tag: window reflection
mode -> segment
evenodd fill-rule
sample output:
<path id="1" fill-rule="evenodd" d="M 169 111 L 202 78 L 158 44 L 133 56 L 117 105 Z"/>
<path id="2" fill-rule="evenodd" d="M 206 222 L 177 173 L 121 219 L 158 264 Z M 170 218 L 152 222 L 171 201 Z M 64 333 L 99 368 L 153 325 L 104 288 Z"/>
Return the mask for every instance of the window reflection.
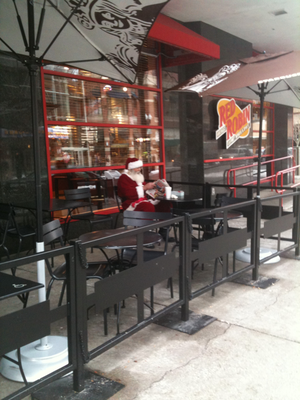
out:
<path id="1" fill-rule="evenodd" d="M 161 152 L 160 143 L 161 131 L 154 129 L 129 128 L 113 127 L 97 127 L 48 125 L 48 136 L 49 140 L 51 169 L 61 169 L 112 166 L 124 165 L 128 157 L 136 157 L 143 160 L 144 163 L 152 163 L 161 161 Z"/>
<path id="2" fill-rule="evenodd" d="M 83 81 L 64 77 L 45 75 L 45 89 L 48 121 L 72 121 L 77 122 L 100 123 L 142 125 L 160 125 L 159 114 L 158 92 L 150 91 L 122 86 L 105 84 L 97 82 Z"/>

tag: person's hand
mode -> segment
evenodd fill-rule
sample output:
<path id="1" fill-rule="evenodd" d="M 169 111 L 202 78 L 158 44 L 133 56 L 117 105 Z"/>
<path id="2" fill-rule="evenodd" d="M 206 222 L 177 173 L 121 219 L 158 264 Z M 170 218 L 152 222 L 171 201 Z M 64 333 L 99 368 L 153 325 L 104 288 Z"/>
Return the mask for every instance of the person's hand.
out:
<path id="1" fill-rule="evenodd" d="M 152 189 L 155 187 L 155 183 L 153 182 L 149 182 L 143 186 L 144 191 Z"/>

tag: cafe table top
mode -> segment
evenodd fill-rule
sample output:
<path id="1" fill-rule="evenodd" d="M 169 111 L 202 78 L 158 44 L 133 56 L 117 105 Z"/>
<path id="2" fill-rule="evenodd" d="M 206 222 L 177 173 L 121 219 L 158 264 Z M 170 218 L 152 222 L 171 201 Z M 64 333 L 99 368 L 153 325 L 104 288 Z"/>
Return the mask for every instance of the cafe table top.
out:
<path id="1" fill-rule="evenodd" d="M 124 232 L 128 232 L 134 230 L 134 228 L 126 228 L 122 227 L 117 229 L 106 229 L 98 231 L 90 232 L 83 234 L 79 238 L 83 243 L 86 242 L 104 238 L 106 237 Z M 137 247 L 137 235 L 129 235 L 131 236 L 122 237 L 115 239 L 113 238 L 103 244 L 103 247 L 111 249 L 117 249 L 133 248 Z M 158 243 L 162 241 L 162 236 L 155 232 L 149 231 L 143 232 L 143 245 L 152 245 Z"/>
<path id="2" fill-rule="evenodd" d="M 22 295 L 34 290 L 44 287 L 43 284 L 29 280 L 16 276 L 11 275 L 1 272 L 0 273 L 0 301 L 10 297 Z"/>
<path id="3" fill-rule="evenodd" d="M 202 205 L 202 198 L 200 195 L 192 194 L 187 194 L 185 193 L 181 196 L 171 197 L 170 199 L 166 199 L 164 196 L 160 197 L 157 197 L 158 200 L 171 203 L 173 206 L 179 209 L 187 209 L 193 207 L 195 207 L 197 204 Z"/>
<path id="4" fill-rule="evenodd" d="M 53 198 L 55 199 L 43 199 L 42 202 L 42 210 L 47 212 L 62 211 L 60 210 L 72 209 L 80 207 L 88 206 L 89 204 L 88 202 L 80 201 L 72 201 L 63 199 L 59 199 Z M 31 210 L 36 210 L 36 203 L 33 199 L 28 201 L 20 202 L 12 202 L 13 206 L 17 208 L 21 208 Z"/>

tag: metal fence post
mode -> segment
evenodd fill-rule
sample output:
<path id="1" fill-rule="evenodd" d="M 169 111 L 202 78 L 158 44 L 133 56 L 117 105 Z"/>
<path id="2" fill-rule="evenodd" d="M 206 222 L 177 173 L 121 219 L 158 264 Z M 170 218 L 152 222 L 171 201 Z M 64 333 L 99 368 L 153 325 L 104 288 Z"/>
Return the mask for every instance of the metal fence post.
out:
<path id="1" fill-rule="evenodd" d="M 252 264 L 254 260 L 254 267 L 252 271 L 252 278 L 254 281 L 258 280 L 259 267 L 260 259 L 260 228 L 261 220 L 262 206 L 260 196 L 256 196 L 255 214 L 254 235 L 254 244 L 253 248 L 251 245 L 251 262 Z"/>
<path id="2" fill-rule="evenodd" d="M 183 221 L 179 225 L 180 235 L 179 252 L 182 262 L 181 280 L 181 294 L 180 298 L 184 299 L 184 303 L 181 308 L 181 319 L 186 322 L 189 318 L 189 302 L 191 279 L 191 263 L 190 259 L 191 243 L 191 235 L 190 226 L 191 222 L 189 214 L 186 214 Z"/>
<path id="3" fill-rule="evenodd" d="M 84 390 L 84 364 L 87 363 L 89 358 L 88 353 L 87 322 L 86 280 L 85 265 L 85 257 L 80 246 L 81 241 L 71 242 L 71 243 L 75 248 L 75 276 L 76 304 L 75 310 L 76 314 L 76 368 L 73 375 L 73 389 L 77 392 Z"/>
<path id="4" fill-rule="evenodd" d="M 295 243 L 297 246 L 295 249 L 295 256 L 299 256 L 300 254 L 300 189 L 299 187 L 295 189 L 296 194 L 294 197 L 293 202 L 293 206 L 294 214 L 296 217 L 296 224 L 294 225 L 293 232 L 293 239 Z"/>

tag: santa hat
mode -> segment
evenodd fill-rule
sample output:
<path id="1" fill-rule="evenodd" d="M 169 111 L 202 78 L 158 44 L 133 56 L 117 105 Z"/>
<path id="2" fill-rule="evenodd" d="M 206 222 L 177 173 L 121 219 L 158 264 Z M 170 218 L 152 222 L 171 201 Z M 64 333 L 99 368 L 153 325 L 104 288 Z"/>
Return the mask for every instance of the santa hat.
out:
<path id="1" fill-rule="evenodd" d="M 138 168 L 143 166 L 143 161 L 141 160 L 136 159 L 138 158 L 128 158 L 126 161 L 126 169 L 129 169 L 127 170 Z"/>

